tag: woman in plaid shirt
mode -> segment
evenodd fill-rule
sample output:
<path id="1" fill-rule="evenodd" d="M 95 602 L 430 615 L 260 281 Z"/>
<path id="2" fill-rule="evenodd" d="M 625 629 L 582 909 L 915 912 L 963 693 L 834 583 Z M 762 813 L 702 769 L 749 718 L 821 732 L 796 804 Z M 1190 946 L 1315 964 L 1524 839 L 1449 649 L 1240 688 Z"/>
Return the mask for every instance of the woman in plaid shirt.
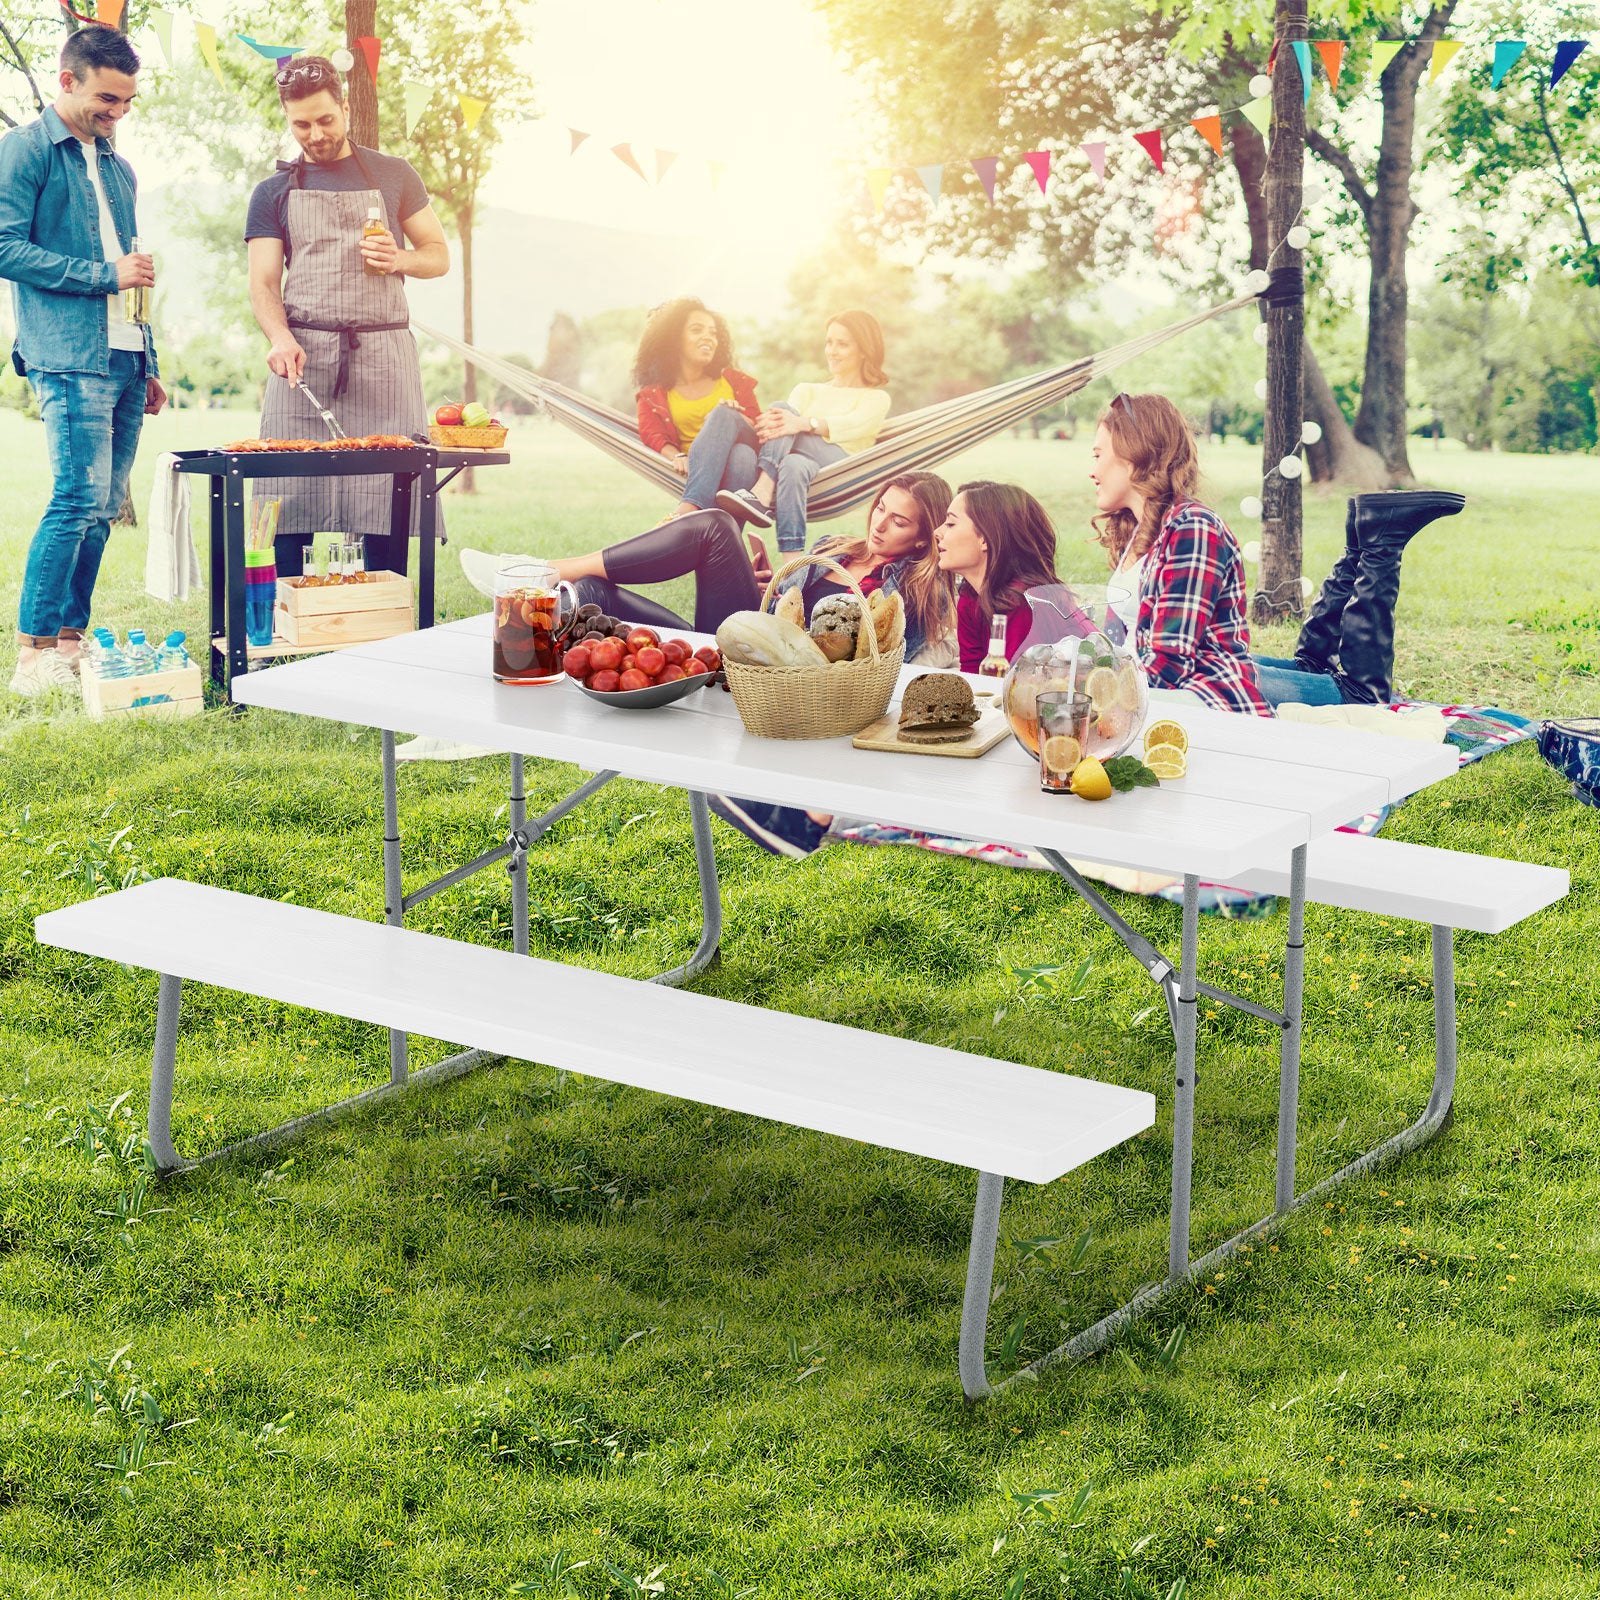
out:
<path id="1" fill-rule="evenodd" d="M 1094 521 L 1112 569 L 1112 588 L 1125 588 L 1130 598 L 1116 609 L 1134 633 L 1137 654 L 1152 688 L 1187 690 L 1218 709 L 1271 716 L 1250 653 L 1243 558 L 1235 537 L 1217 515 L 1194 498 L 1199 463 L 1190 429 L 1175 405 L 1163 396 L 1119 394 L 1098 422 L 1090 470 L 1100 514 Z"/>

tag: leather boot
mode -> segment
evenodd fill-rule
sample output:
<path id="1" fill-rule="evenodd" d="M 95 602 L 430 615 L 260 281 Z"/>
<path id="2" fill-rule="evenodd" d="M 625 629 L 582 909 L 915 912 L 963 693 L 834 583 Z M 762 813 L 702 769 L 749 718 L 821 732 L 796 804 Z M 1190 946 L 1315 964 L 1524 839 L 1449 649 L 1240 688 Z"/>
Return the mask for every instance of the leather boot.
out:
<path id="1" fill-rule="evenodd" d="M 1340 641 L 1341 616 L 1355 584 L 1359 564 L 1360 546 L 1356 496 L 1347 501 L 1346 547 L 1323 584 L 1316 604 L 1301 628 L 1293 660 L 1297 670 L 1314 673 L 1332 672 Z"/>
<path id="2" fill-rule="evenodd" d="M 1357 496 L 1353 501 L 1360 555 L 1356 580 L 1341 617 L 1336 680 L 1346 703 L 1388 704 L 1392 689 L 1394 612 L 1399 592 L 1402 555 L 1408 541 L 1437 517 L 1457 514 L 1466 503 L 1462 495 L 1439 491 L 1398 491 Z"/>

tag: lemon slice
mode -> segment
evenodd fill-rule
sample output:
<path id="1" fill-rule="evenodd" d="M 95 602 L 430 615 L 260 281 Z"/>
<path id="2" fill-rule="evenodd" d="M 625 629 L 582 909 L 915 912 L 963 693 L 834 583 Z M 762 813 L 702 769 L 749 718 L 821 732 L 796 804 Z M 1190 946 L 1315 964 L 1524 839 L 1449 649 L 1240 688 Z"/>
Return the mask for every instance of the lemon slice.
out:
<path id="1" fill-rule="evenodd" d="M 1118 699 L 1122 709 L 1135 713 L 1139 708 L 1139 696 L 1140 684 L 1138 667 L 1129 663 L 1119 670 Z"/>
<path id="2" fill-rule="evenodd" d="M 1045 763 L 1051 772 L 1059 774 L 1070 773 L 1082 759 L 1082 747 L 1079 741 L 1071 735 L 1057 734 L 1044 739 L 1042 752 Z"/>
<path id="3" fill-rule="evenodd" d="M 1113 791 L 1112 783 L 1102 764 L 1094 758 L 1087 758 L 1079 763 L 1073 772 L 1069 786 L 1073 795 L 1086 800 L 1097 801 L 1109 798 Z"/>
<path id="4" fill-rule="evenodd" d="M 1144 747 L 1147 753 L 1159 746 L 1171 746 L 1182 752 L 1188 751 L 1189 743 L 1185 730 L 1173 720 L 1159 720 L 1148 725 L 1144 732 Z"/>
<path id="5" fill-rule="evenodd" d="M 1163 743 L 1147 748 L 1144 757 L 1145 765 L 1160 779 L 1164 781 L 1181 778 L 1186 775 L 1187 765 L 1185 752 L 1175 745 Z"/>
<path id="6" fill-rule="evenodd" d="M 1111 668 L 1101 666 L 1091 671 L 1085 681 L 1084 690 L 1090 697 L 1094 710 L 1098 714 L 1111 709 L 1116 705 L 1119 687 L 1116 673 Z"/>

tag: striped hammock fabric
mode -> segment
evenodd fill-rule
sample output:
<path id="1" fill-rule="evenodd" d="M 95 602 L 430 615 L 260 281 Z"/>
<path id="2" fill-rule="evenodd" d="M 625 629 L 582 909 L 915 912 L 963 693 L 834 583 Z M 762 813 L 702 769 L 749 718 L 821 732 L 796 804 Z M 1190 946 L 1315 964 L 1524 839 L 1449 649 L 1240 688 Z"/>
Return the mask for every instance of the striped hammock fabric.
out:
<path id="1" fill-rule="evenodd" d="M 928 469 L 1076 393 L 1101 376 L 1212 319 L 1257 301 L 1253 293 L 1236 297 L 1170 325 L 1061 366 L 890 418 L 871 447 L 824 467 L 813 480 L 808 497 L 808 516 L 814 520 L 832 519 L 868 502 L 884 480 L 904 472 Z M 640 441 L 633 419 L 577 392 L 489 354 L 426 324 L 413 324 L 420 332 L 462 355 L 480 371 L 540 407 L 546 413 L 676 499 L 684 481 Z"/>

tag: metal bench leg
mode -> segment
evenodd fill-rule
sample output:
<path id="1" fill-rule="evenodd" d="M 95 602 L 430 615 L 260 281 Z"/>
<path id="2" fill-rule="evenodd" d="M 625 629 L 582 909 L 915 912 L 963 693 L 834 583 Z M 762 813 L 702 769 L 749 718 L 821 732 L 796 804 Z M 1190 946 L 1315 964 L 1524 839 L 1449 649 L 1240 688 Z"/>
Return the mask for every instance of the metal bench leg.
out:
<path id="1" fill-rule="evenodd" d="M 1289 926 L 1285 954 L 1284 1007 L 1280 1053 L 1280 1076 L 1275 1201 L 1275 1212 L 1284 1213 L 1294 1205 L 1299 1077 L 1301 1054 L 1304 985 L 1304 922 L 1307 846 L 1299 846 L 1291 853 Z"/>
<path id="2" fill-rule="evenodd" d="M 1198 876 L 1191 873 L 1184 878 L 1182 917 L 1182 941 L 1177 1006 L 1175 1086 L 1168 1277 L 1176 1280 L 1188 1270 L 1189 1262 L 1197 1026 Z"/>
<path id="3" fill-rule="evenodd" d="M 517 955 L 528 956 L 530 939 L 529 931 L 528 876 L 526 849 L 520 847 L 512 849 L 508 870 L 511 876 L 514 950 Z M 524 837 L 526 822 L 526 799 L 524 777 L 524 756 L 514 753 L 510 759 L 509 823 L 513 839 Z"/>
<path id="4" fill-rule="evenodd" d="M 397 774 L 394 733 L 385 729 L 381 735 L 384 831 L 383 842 L 383 859 L 385 890 L 385 921 L 389 926 L 402 926 L 404 913 L 398 814 Z M 390 1081 L 394 1084 L 405 1082 L 408 1070 L 408 1046 L 406 1034 L 402 1030 L 390 1029 Z"/>
<path id="5" fill-rule="evenodd" d="M 1430 1134 L 1447 1122 L 1452 1109 L 1457 1065 L 1457 1030 L 1452 927 L 1433 924 L 1431 931 L 1434 983 L 1435 1072 L 1429 1103 L 1421 1123 L 1430 1125 Z"/>
<path id="6" fill-rule="evenodd" d="M 986 1398 L 992 1392 L 987 1380 L 984 1351 L 995 1256 L 1004 1185 L 1004 1176 L 979 1172 L 958 1350 L 958 1367 L 963 1390 L 968 1402 Z"/>
<path id="7" fill-rule="evenodd" d="M 158 1170 L 162 1173 L 180 1170 L 189 1165 L 176 1152 L 171 1140 L 171 1113 L 174 1085 L 175 1061 L 183 979 L 163 973 L 160 978 L 147 1124 L 147 1139 Z"/>
<path id="8" fill-rule="evenodd" d="M 667 986 L 680 986 L 708 966 L 719 950 L 722 927 L 722 910 L 719 884 L 706 795 L 698 791 L 688 791 L 688 796 L 702 908 L 702 933 L 697 947 L 688 963 L 655 976 L 650 981 Z"/>

